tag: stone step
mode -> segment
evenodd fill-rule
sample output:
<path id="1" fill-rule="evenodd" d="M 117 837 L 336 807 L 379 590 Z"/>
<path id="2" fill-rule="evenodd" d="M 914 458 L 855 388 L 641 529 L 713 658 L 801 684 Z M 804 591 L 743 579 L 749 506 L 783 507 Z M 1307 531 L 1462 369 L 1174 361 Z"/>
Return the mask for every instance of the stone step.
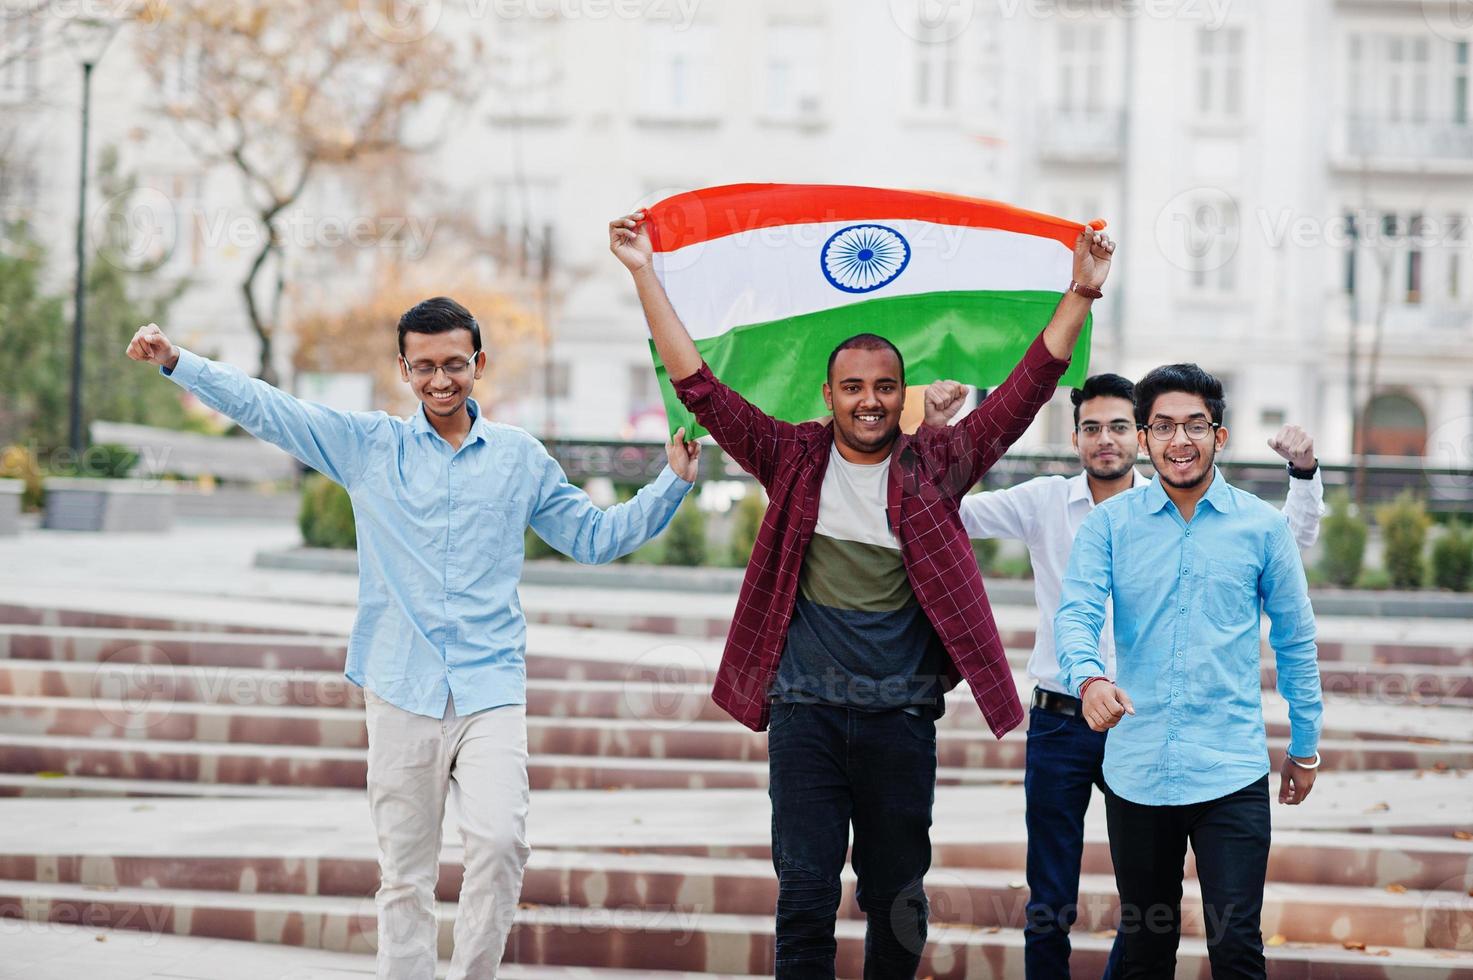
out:
<path id="1" fill-rule="evenodd" d="M 169 742 L 207 746 L 366 749 L 367 733 L 361 714 L 332 708 L 282 708 L 184 704 L 149 705 L 139 710 L 128 701 L 0 695 L 0 735 L 47 736 L 124 741 L 132 750 L 147 751 L 154 743 Z M 692 721 L 672 727 L 639 719 L 555 718 L 528 717 L 529 750 L 534 756 L 595 757 L 601 760 L 627 759 L 760 762 L 766 759 L 767 735 L 749 731 L 733 721 Z M 1409 769 L 1473 769 L 1473 743 L 1433 744 L 1423 741 L 1324 738 L 1320 741 L 1326 771 Z M 979 728 L 941 728 L 937 734 L 937 762 L 944 768 L 1023 769 L 1027 736 L 1014 731 L 1000 740 Z M 1279 765 L 1288 740 L 1277 736 L 1268 740 L 1274 767 Z"/>
<path id="2" fill-rule="evenodd" d="M 238 666 L 263 666 L 239 648 L 257 646 L 285 657 L 325 658 L 323 669 L 340 669 L 346 650 L 346 636 L 327 631 L 312 633 L 185 620 L 112 617 L 92 613 L 45 610 L 6 614 L 17 607 L 0 603 L 0 655 L 38 659 L 113 659 L 118 652 L 138 648 L 154 662 L 196 663 L 223 662 L 234 655 Z M 1463 639 L 1431 643 L 1364 640 L 1352 625 L 1324 617 L 1320 622 L 1319 658 L 1322 663 L 1388 667 L 1417 666 L 1451 668 L 1473 666 L 1473 643 Z M 641 629 L 637 618 L 619 625 L 600 628 L 602 642 L 608 635 L 627 636 L 639 652 L 675 647 L 696 655 L 713 667 L 718 660 L 727 629 L 708 635 L 706 631 L 672 641 L 670 629 Z M 574 654 L 590 629 L 527 609 L 532 646 L 549 645 Z M 1034 628 L 1000 627 L 1002 643 L 1024 661 L 1034 642 Z M 1273 662 L 1266 631 L 1263 649 L 1265 663 Z M 289 661 L 291 666 L 310 666 Z"/>
<path id="3" fill-rule="evenodd" d="M 375 975 L 375 960 L 370 953 L 339 953 L 318 949 L 190 936 L 101 929 L 50 923 L 43 928 L 0 929 L 0 961 L 6 980 L 81 980 L 98 976 L 107 980 L 181 980 L 186 977 L 214 980 L 367 980 Z M 753 975 L 504 964 L 498 971 L 500 980 L 759 980 Z M 448 976 L 449 961 L 441 960 L 434 975 L 442 980 Z"/>
<path id="4" fill-rule="evenodd" d="M 370 953 L 376 942 L 376 916 L 372 899 L 87 886 L 0 880 L 0 915 L 35 922 L 52 922 L 249 940 L 349 952 Z M 507 950 L 508 963 L 752 974 L 772 973 L 772 916 L 689 912 L 682 909 L 534 906 L 520 908 Z M 1415 978 L 1473 977 L 1473 952 L 1460 949 L 1374 946 L 1361 950 L 1346 949 L 1342 942 L 1361 942 L 1351 937 L 1335 943 L 1286 943 L 1267 948 L 1273 977 L 1304 978 L 1332 975 L 1347 980 L 1393 976 Z M 931 929 L 921 973 L 938 978 L 1021 974 L 1022 932 L 1001 927 L 937 926 Z M 839 974 L 857 976 L 862 968 L 864 922 L 846 917 L 837 924 Z M 1108 936 L 1079 933 L 1073 939 L 1075 968 L 1086 975 L 1100 971 L 1111 941 Z M 1207 963 L 1200 939 L 1184 938 L 1179 960 L 1189 975 L 1201 975 Z M 456 908 L 442 904 L 438 910 L 440 954 L 449 955 Z"/>
<path id="5" fill-rule="evenodd" d="M 526 904 L 622 910 L 637 908 L 708 914 L 767 915 L 775 907 L 777 887 L 770 860 L 636 853 L 535 849 L 527 867 L 521 899 Z M 376 860 L 340 858 L 251 858 L 73 855 L 0 855 L 0 879 L 38 883 L 58 882 L 105 890 L 128 888 L 361 898 L 373 895 L 379 879 Z M 1385 888 L 1297 883 L 1270 879 L 1265 891 L 1264 927 L 1267 934 L 1281 934 L 1296 942 L 1329 942 L 1353 938 L 1375 944 L 1456 949 L 1473 940 L 1473 901 L 1467 900 L 1465 875 L 1456 875 L 1419 890 L 1399 881 Z M 1023 928 L 1028 891 L 1016 870 L 937 865 L 926 876 L 934 923 L 981 927 Z M 1113 874 L 1086 873 L 1081 879 L 1079 929 L 1087 932 L 1111 928 L 1117 917 Z M 1185 934 L 1202 936 L 1205 926 L 1190 862 L 1185 890 Z M 442 862 L 436 897 L 454 903 L 462 883 L 459 863 Z M 840 915 L 856 919 L 864 916 L 853 899 L 854 876 L 846 870 Z M 1279 847 L 1278 864 L 1301 859 Z"/>
<path id="6" fill-rule="evenodd" d="M 35 735 L 0 733 L 0 771 L 15 774 L 59 773 L 64 775 L 168 782 L 363 788 L 366 776 L 366 753 L 360 749 Z M 766 762 L 705 759 L 600 758 L 591 756 L 532 755 L 527 766 L 532 789 L 686 789 L 763 788 L 766 784 Z M 940 767 L 937 772 L 937 785 L 980 785 L 1021 782 L 1021 770 Z"/>
<path id="7" fill-rule="evenodd" d="M 336 671 L 282 671 L 259 668 L 110 663 L 102 670 L 95 663 L 0 659 L 0 695 L 120 700 L 126 702 L 129 728 L 144 727 L 132 716 L 192 704 L 236 705 L 247 708 L 362 709 L 361 691 Z M 528 710 L 531 716 L 635 719 L 658 729 L 675 730 L 689 721 L 729 722 L 729 716 L 711 700 L 707 682 L 676 682 L 641 676 L 627 680 L 575 680 L 533 677 L 527 684 Z M 1437 706 L 1331 698 L 1323 735 L 1333 739 L 1401 739 L 1419 742 L 1473 742 L 1473 712 L 1448 705 Z M 948 695 L 948 711 L 937 723 L 942 728 L 976 729 L 981 723 L 968 691 L 963 686 Z M 1288 737 L 1287 710 L 1276 694 L 1268 693 L 1265 708 L 1269 736 Z"/>

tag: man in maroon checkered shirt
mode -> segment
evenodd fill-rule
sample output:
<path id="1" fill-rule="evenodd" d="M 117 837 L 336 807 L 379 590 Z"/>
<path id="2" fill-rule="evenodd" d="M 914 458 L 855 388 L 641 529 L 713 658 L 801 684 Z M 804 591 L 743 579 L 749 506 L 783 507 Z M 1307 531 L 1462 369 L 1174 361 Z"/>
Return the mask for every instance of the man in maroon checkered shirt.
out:
<path id="1" fill-rule="evenodd" d="M 769 729 L 769 790 L 773 805 L 772 854 L 779 881 L 775 967 L 778 978 L 835 977 L 834 929 L 851 823 L 857 901 L 866 913 L 865 977 L 914 977 L 924 948 L 928 907 L 924 891 L 936 765 L 935 723 L 946 691 L 965 678 L 993 733 L 999 737 L 1023 721 L 1021 705 L 958 509 L 959 500 L 1022 433 L 1054 392 L 1091 306 L 1107 276 L 1114 247 L 1108 237 L 1086 226 L 1075 243 L 1072 280 L 1049 321 L 1007 380 L 955 426 L 923 426 L 911 437 L 899 432 L 905 389 L 903 356 L 889 341 L 869 333 L 840 342 L 830 357 L 823 393 L 832 418 L 796 424 L 775 420 L 713 377 L 651 267 L 652 246 L 642 212 L 610 222 L 610 248 L 633 277 L 656 347 L 680 399 L 723 448 L 763 485 L 770 499 L 746 573 L 713 692 L 714 701 L 752 730 Z"/>

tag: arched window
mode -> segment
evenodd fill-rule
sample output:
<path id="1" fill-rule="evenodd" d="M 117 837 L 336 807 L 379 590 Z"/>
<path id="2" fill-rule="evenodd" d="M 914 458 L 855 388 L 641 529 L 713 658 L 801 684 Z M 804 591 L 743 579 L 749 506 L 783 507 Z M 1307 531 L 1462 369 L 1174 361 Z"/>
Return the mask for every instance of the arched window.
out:
<path id="1" fill-rule="evenodd" d="M 1368 455 L 1421 457 L 1425 454 L 1427 439 L 1427 426 L 1426 415 L 1415 400 L 1403 393 L 1384 393 L 1373 398 L 1366 414 L 1365 449 Z"/>

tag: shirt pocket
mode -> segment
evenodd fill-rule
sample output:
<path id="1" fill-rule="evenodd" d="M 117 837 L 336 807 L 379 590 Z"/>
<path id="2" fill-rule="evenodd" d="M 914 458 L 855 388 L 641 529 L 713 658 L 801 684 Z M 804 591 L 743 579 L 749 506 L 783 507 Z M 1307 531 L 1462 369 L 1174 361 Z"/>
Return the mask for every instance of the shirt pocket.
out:
<path id="1" fill-rule="evenodd" d="M 514 502 L 499 500 L 483 504 L 480 513 L 480 532 L 477 536 L 483 549 L 482 557 L 486 569 L 497 568 L 507 564 L 509 559 L 520 557 L 523 551 L 523 543 L 516 533 L 519 523 L 517 519 L 519 509 Z"/>
<path id="2" fill-rule="evenodd" d="M 1202 613 L 1210 623 L 1223 628 L 1239 628 L 1249 624 L 1255 612 L 1257 569 L 1245 562 L 1227 559 L 1212 559 L 1207 564 L 1203 586 Z"/>

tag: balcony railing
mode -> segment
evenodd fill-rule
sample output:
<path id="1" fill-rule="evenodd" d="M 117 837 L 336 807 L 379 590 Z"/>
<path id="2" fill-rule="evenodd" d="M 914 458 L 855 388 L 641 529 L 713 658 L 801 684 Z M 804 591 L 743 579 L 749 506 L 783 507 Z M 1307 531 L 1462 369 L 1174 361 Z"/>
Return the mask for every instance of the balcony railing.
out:
<path id="1" fill-rule="evenodd" d="M 1112 110 L 1091 112 L 1065 111 L 1045 116 L 1041 122 L 1039 136 L 1039 152 L 1043 159 L 1058 162 L 1118 162 L 1123 148 L 1124 137 L 1123 112 Z"/>
<path id="2" fill-rule="evenodd" d="M 1448 122 L 1394 122 L 1383 120 L 1351 119 L 1345 129 L 1344 154 L 1347 163 L 1353 166 L 1358 161 L 1406 161 L 1421 169 L 1426 162 L 1433 161 L 1473 164 L 1473 124 Z"/>

